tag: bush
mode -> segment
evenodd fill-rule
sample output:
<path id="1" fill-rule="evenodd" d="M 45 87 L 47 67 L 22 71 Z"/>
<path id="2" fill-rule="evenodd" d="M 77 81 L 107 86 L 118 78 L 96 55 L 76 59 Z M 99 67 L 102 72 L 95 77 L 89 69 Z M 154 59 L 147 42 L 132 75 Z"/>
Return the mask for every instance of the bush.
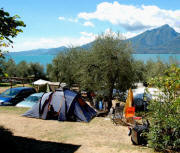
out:
<path id="1" fill-rule="evenodd" d="M 163 76 L 155 78 L 150 81 L 150 84 L 160 89 L 165 95 L 166 96 L 159 95 L 157 99 L 151 101 L 148 106 L 149 112 L 149 119 L 151 124 L 148 135 L 149 143 L 149 145 L 155 149 L 155 150 L 160 151 L 166 152 L 169 151 L 180 151 L 180 121 L 179 123 L 180 115 L 180 96 L 178 92 L 180 92 L 180 70 L 177 66 L 173 65 L 166 71 L 165 72 Z"/>

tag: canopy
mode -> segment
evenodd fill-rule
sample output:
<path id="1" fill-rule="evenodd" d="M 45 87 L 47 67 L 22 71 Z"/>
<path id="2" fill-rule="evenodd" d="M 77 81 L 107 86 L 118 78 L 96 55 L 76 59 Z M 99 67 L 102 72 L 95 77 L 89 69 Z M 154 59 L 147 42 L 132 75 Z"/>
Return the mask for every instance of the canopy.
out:
<path id="1" fill-rule="evenodd" d="M 40 79 L 32 83 L 34 85 L 44 85 L 49 83 L 49 81 L 44 80 Z"/>

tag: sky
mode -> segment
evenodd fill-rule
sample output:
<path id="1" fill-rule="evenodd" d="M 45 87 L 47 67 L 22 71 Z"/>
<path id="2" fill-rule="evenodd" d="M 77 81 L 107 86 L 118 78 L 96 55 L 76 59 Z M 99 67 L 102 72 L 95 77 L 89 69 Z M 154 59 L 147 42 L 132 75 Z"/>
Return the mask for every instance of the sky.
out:
<path id="1" fill-rule="evenodd" d="M 13 48 L 9 48 L 9 51 L 21 51 L 42 48 L 54 48 L 62 46 L 79 46 L 93 41 L 99 34 L 106 33 L 110 30 L 114 32 L 119 32 L 126 38 L 130 38 L 150 29 L 156 28 L 165 24 L 168 24 L 178 32 L 180 32 L 180 0 L 0 0 L 0 7 L 9 12 L 11 16 L 19 15 L 26 25 L 26 27 L 21 29 L 24 31 L 18 35 L 14 40 Z"/>

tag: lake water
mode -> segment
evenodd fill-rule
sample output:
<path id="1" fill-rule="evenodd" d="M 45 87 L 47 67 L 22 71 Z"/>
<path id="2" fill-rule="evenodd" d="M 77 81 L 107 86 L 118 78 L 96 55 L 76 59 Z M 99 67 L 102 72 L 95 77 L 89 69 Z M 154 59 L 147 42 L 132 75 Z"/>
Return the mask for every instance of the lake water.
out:
<path id="1" fill-rule="evenodd" d="M 8 58 L 12 58 L 15 62 L 17 64 L 21 62 L 22 61 L 26 61 L 28 63 L 32 62 L 33 63 L 37 62 L 41 64 L 45 67 L 47 66 L 45 65 L 52 63 L 52 61 L 55 56 L 56 55 L 40 55 L 26 56 L 15 55 L 13 56 L 7 56 Z"/>
<path id="2" fill-rule="evenodd" d="M 141 60 L 145 62 L 149 60 L 150 60 L 150 59 L 155 61 L 159 58 L 164 62 L 169 62 L 169 59 L 172 58 L 172 59 L 180 62 L 180 54 L 133 54 L 134 58 L 138 60 Z"/>
<path id="3" fill-rule="evenodd" d="M 46 67 L 47 64 L 51 63 L 53 59 L 56 55 L 42 55 L 26 56 L 22 56 L 16 55 L 14 56 L 8 56 L 8 58 L 12 58 L 15 62 L 17 64 L 22 61 L 26 61 L 27 63 L 34 62 L 38 62 Z M 168 62 L 170 57 L 171 58 L 176 59 L 178 61 L 180 61 L 180 54 L 133 54 L 134 58 L 138 60 L 141 60 L 145 62 L 150 59 L 155 60 L 157 60 L 159 58 L 165 62 Z"/>

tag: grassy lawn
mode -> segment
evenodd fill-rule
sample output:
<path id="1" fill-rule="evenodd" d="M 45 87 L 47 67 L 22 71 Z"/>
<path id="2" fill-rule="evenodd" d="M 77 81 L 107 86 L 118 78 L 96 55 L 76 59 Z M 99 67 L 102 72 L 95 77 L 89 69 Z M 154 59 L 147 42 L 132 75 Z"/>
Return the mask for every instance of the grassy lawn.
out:
<path id="1" fill-rule="evenodd" d="M 52 120 L 45 120 L 22 117 L 21 115 L 27 110 L 27 108 L 7 107 L 0 107 L 0 126 L 3 126 L 3 129 L 9 129 L 13 133 L 13 137 L 18 144 L 23 144 L 23 148 L 22 145 L 16 145 L 16 147 L 24 149 L 29 147 L 30 144 L 32 144 L 30 148 L 28 153 L 31 152 L 47 153 L 66 152 L 89 153 L 114 153 L 118 152 L 125 153 L 132 153 L 130 152 L 137 153 L 139 152 L 144 153 L 150 153 L 154 151 L 146 147 L 136 146 L 132 145 L 131 141 L 129 136 L 127 136 L 128 132 L 128 128 L 124 126 L 115 126 L 109 118 L 95 117 L 90 123 L 70 122 L 60 122 Z M 47 148 L 53 148 L 51 151 Z M 33 145 L 36 144 L 33 149 Z M 24 153 L 21 149 L 22 153 Z"/>
<path id="2" fill-rule="evenodd" d="M 21 115 L 22 114 L 30 108 L 28 108 L 18 107 L 18 108 L 14 106 L 0 106 L 0 113 L 2 113 L 7 114 L 5 113 L 10 114 Z"/>
<path id="3" fill-rule="evenodd" d="M 8 87 L 12 85 L 9 83 L 0 83 L 0 87 Z"/>

